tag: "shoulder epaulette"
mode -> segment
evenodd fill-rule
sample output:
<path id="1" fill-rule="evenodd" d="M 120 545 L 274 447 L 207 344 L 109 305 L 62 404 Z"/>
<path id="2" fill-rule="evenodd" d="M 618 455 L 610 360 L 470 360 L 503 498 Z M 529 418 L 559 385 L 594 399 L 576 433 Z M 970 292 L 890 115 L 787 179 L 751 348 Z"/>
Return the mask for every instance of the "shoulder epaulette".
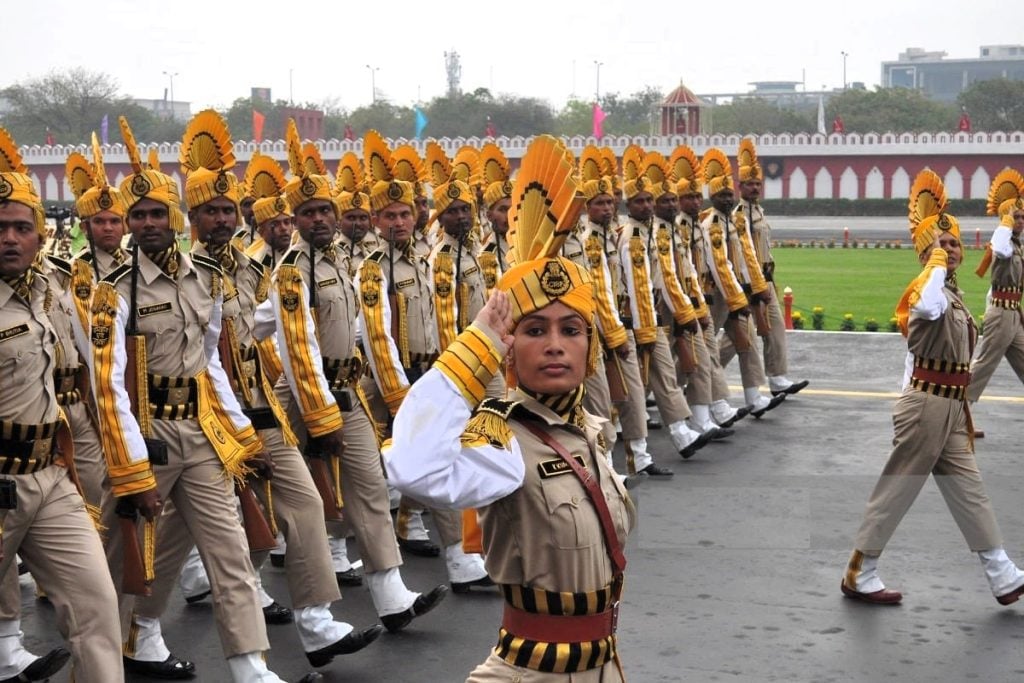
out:
<path id="1" fill-rule="evenodd" d="M 475 412 L 487 412 L 498 416 L 507 419 L 521 402 L 488 397 L 484 399 L 477 407 Z"/>
<path id="2" fill-rule="evenodd" d="M 116 284 L 118 281 L 131 272 L 132 266 L 126 263 L 119 266 L 102 278 L 102 282 L 108 283 L 112 285 Z"/>
<path id="3" fill-rule="evenodd" d="M 296 265 L 298 259 L 301 255 L 301 251 L 294 249 L 289 249 L 289 250 L 282 259 L 281 262 L 282 265 L 289 265 L 293 266 Z"/>
<path id="4" fill-rule="evenodd" d="M 70 262 L 66 260 L 53 255 L 47 255 L 47 259 L 54 267 L 67 275 L 72 275 L 72 266 Z"/>
<path id="5" fill-rule="evenodd" d="M 219 274 L 222 274 L 222 267 L 218 261 L 209 257 L 199 254 L 190 254 L 193 262 Z"/>
<path id="6" fill-rule="evenodd" d="M 483 252 L 488 253 L 494 253 L 497 248 L 497 242 L 491 242 L 484 246 Z"/>
<path id="7" fill-rule="evenodd" d="M 73 260 L 81 260 L 90 263 L 93 261 L 93 255 L 92 251 L 88 248 L 84 248 L 73 256 Z"/>
<path id="8" fill-rule="evenodd" d="M 370 261 L 375 262 L 379 264 L 382 263 L 385 254 L 383 250 L 376 250 L 364 259 L 364 263 Z"/>
<path id="9" fill-rule="evenodd" d="M 232 237 L 232 241 L 238 240 L 243 242 L 246 236 L 247 237 L 249 233 L 249 229 L 247 226 L 243 226 L 234 233 Z"/>
<path id="10" fill-rule="evenodd" d="M 452 250 L 452 245 L 445 243 L 440 247 L 439 252 L 440 253 L 450 253 Z"/>

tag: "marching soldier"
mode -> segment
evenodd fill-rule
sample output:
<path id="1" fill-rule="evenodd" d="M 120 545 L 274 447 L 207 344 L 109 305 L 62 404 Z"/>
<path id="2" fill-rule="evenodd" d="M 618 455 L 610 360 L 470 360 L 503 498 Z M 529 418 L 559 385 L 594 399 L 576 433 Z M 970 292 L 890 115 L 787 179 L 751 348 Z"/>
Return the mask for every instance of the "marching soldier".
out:
<path id="1" fill-rule="evenodd" d="M 233 234 L 240 220 L 238 183 L 229 169 L 235 164 L 230 134 L 220 115 L 210 109 L 196 115 L 187 125 L 180 158 L 187 173 L 185 191 L 189 220 L 193 230 L 193 258 L 211 260 L 220 264 L 225 294 L 219 345 L 227 375 L 243 413 L 250 419 L 273 462 L 273 476 L 262 485 L 250 477 L 243 486 L 256 488 L 291 548 L 285 567 L 299 638 L 310 664 L 319 667 L 328 664 L 334 656 L 358 651 L 377 638 L 383 630 L 379 625 L 357 633 L 348 623 L 333 621 L 329 604 L 341 598 L 333 573 L 322 513 L 322 504 L 283 411 L 260 369 L 259 355 L 254 341 L 255 307 L 267 298 L 270 274 L 261 265 L 245 256 Z M 264 593 L 260 585 L 261 604 L 266 623 L 291 623 L 293 614 Z M 167 591 L 137 601 L 136 614 L 157 619 L 167 605 Z M 260 567 L 266 559 L 267 551 L 252 551 L 253 566 Z M 183 557 L 179 554 L 165 571 L 173 571 Z M 172 525 L 166 538 L 184 525 Z M 206 284 L 206 274 L 200 271 L 200 281 Z M 183 544 L 164 540 L 172 548 Z M 179 533 L 178 540 L 188 539 L 187 533 Z M 213 140 L 217 147 L 205 144 Z"/>
<path id="2" fill-rule="evenodd" d="M 367 133 L 364 149 L 372 183 L 369 200 L 375 217 L 375 225 L 385 243 L 362 263 L 356 284 L 361 300 L 360 314 L 369 363 L 380 394 L 387 408 L 386 424 L 390 424 L 410 387 L 427 371 L 438 356 L 439 350 L 433 294 L 429 269 L 425 259 L 414 252 L 412 242 L 414 199 L 411 183 L 394 179 L 394 162 L 384 141 L 376 133 Z M 433 514 L 444 548 L 446 565 L 453 592 L 466 594 L 473 586 L 493 586 L 478 554 L 464 552 L 462 525 L 459 515 L 449 510 L 434 510 Z M 412 501 L 405 501 L 405 508 L 413 507 Z"/>
<path id="3" fill-rule="evenodd" d="M 292 232 L 292 214 L 281 194 L 286 183 L 282 169 L 276 160 L 255 152 L 247 165 L 244 181 L 240 188 L 243 193 L 243 206 L 251 198 L 252 226 L 255 234 L 249 246 L 245 248 L 246 255 L 262 264 L 268 271 L 272 271 L 289 246 Z"/>
<path id="4" fill-rule="evenodd" d="M 749 268 L 759 268 L 767 284 L 763 294 L 769 328 L 762 338 L 764 366 L 770 392 L 774 395 L 782 393 L 793 395 L 809 385 L 809 381 L 805 380 L 794 383 L 787 378 L 788 362 L 785 324 L 774 283 L 775 264 L 771 251 L 771 229 L 765 217 L 764 209 L 759 203 L 763 187 L 763 173 L 757 158 L 753 141 L 745 137 L 740 144 L 738 159 L 740 200 L 733 212 L 733 221 L 739 233 L 744 224 L 749 231 L 756 263 L 750 264 Z M 735 348 L 728 344 L 722 351 L 721 365 L 726 366 L 735 354 Z"/>
<path id="5" fill-rule="evenodd" d="M 389 476 L 400 488 L 439 505 L 479 508 L 488 571 L 500 584 L 506 605 L 497 644 L 488 658 L 470 674 L 469 683 L 503 680 L 620 682 L 624 680 L 616 645 L 615 626 L 625 564 L 622 546 L 635 521 L 635 509 L 619 479 L 607 464 L 598 421 L 581 408 L 584 375 L 594 371 L 599 342 L 592 329 L 595 298 L 588 273 L 558 254 L 560 239 L 549 239 L 560 228 L 568 230 L 579 214 L 572 166 L 558 140 L 543 135 L 530 145 L 515 185 L 511 224 L 517 263 L 506 274 L 486 306 L 410 392 L 396 420 L 393 446 L 384 453 Z M 509 381 L 515 388 L 507 400 L 485 398 L 485 389 L 507 355 Z"/>
<path id="6" fill-rule="evenodd" d="M 113 495 L 120 497 L 143 492 L 157 500 L 140 502 L 139 509 L 149 517 L 160 499 L 170 499 L 195 542 L 208 572 L 214 597 L 214 614 L 233 681 L 280 681 L 267 667 L 261 653 L 269 647 L 253 569 L 235 507 L 231 482 L 241 479 L 264 449 L 250 421 L 240 410 L 216 353 L 223 302 L 220 265 L 213 261 L 180 253 L 175 235 L 185 227 L 175 179 L 153 169 L 144 170 L 133 135 L 122 116 L 121 127 L 133 171 L 120 186 L 128 209 L 128 227 L 134 238 L 133 264 L 113 270 L 96 289 L 91 306 L 94 384 L 104 450 L 111 462 L 110 477 Z M 164 645 L 158 619 L 133 616 L 124 647 L 126 666 L 140 673 L 180 678 L 190 674 L 193 666 L 174 657 Z"/>
<path id="7" fill-rule="evenodd" d="M 673 444 L 682 457 L 689 458 L 711 440 L 713 434 L 696 432 L 684 422 L 691 414 L 676 379 L 676 374 L 667 336 L 658 312 L 663 296 L 661 267 L 657 258 L 652 225 L 654 198 L 652 192 L 654 184 L 645 171 L 657 164 L 652 154 L 641 160 L 639 148 L 635 152 L 624 160 L 624 187 L 628 216 L 620 230 L 618 248 L 628 306 L 628 316 L 637 348 L 642 377 L 646 387 L 653 392 L 662 418 L 668 425 Z M 696 320 L 688 301 L 677 311 L 673 311 L 674 322 L 692 327 Z M 663 468 L 646 469 L 651 464 L 639 460 L 633 453 L 636 471 L 646 471 L 650 474 L 663 475 L 670 474 Z"/>
<path id="8" fill-rule="evenodd" d="M 660 176 L 653 181 L 654 211 L 653 231 L 659 269 L 660 284 L 656 285 L 660 292 L 663 311 L 659 312 L 667 321 L 671 316 L 678 385 L 687 390 L 691 414 L 689 420 L 691 428 L 715 440 L 727 437 L 732 433 L 715 425 L 710 418 L 710 387 L 712 367 L 702 330 L 707 321 L 708 312 L 702 298 L 692 298 L 684 274 L 693 269 L 686 251 L 681 250 L 676 229 L 679 207 L 675 171 L 661 160 L 651 168 Z M 692 319 L 683 325 L 679 323 L 681 313 L 684 319 L 692 315 Z"/>
<path id="9" fill-rule="evenodd" d="M 841 585 L 844 596 L 872 604 L 898 604 L 902 593 L 886 588 L 878 574 L 878 558 L 931 473 L 971 551 L 977 552 L 990 587 L 1000 606 L 1015 603 L 1024 593 L 1024 573 L 1010 560 L 1003 547 L 1003 539 L 975 459 L 967 397 L 971 351 L 977 333 L 973 318 L 964 304 L 955 276 L 963 254 L 958 220 L 946 212 L 946 193 L 940 177 L 928 169 L 919 174 L 912 185 L 909 218 L 912 237 L 923 271 L 905 290 L 895 313 L 909 351 L 903 382 L 904 388 L 895 405 L 893 449 L 868 502 Z"/>
<path id="10" fill-rule="evenodd" d="M 706 259 L 714 287 L 711 311 L 715 329 L 725 327 L 725 334 L 720 343 L 720 357 L 728 357 L 731 347 L 739 355 L 740 371 L 745 403 L 754 417 L 759 418 L 782 402 L 787 394 L 780 394 L 770 399 L 760 394 L 759 388 L 765 381 L 763 367 L 754 343 L 754 326 L 751 321 L 753 306 L 761 306 L 766 299 L 767 284 L 753 254 L 753 249 L 745 230 L 732 222 L 732 211 L 735 205 L 731 164 L 723 152 L 713 147 L 705 155 L 702 162 L 705 183 L 713 205 L 701 222 Z"/>
<path id="11" fill-rule="evenodd" d="M 707 358 L 707 365 L 703 363 L 705 355 L 699 355 L 698 370 L 687 378 L 686 395 L 693 412 L 694 427 L 704 432 L 717 425 L 727 433 L 730 427 L 749 412 L 746 407 L 734 408 L 727 403 L 729 392 L 723 369 L 720 364 L 717 332 L 711 316 L 713 280 L 705 253 L 705 238 L 699 224 L 699 216 L 703 201 L 701 168 L 695 153 L 688 146 L 680 146 L 673 153 L 671 161 L 677 182 L 676 189 L 680 210 L 676 232 L 678 273 L 695 309 Z"/>
<path id="12" fill-rule="evenodd" d="M 69 644 L 76 681 L 123 681 L 117 599 L 99 537 L 74 481 L 73 445 L 54 382 L 54 372 L 65 363 L 59 340 L 47 312 L 55 298 L 46 277 L 31 268 L 46 239 L 43 208 L 17 147 L 5 129 L 0 129 L 0 363 L 6 370 L 0 386 L 0 522 L 2 526 L 0 577 L 10 574 L 17 583 L 16 553 L 45 588 L 57 610 L 58 628 Z M 16 680 L 39 673 L 35 660 L 25 661 L 16 619 L 0 622 L 0 660 L 4 674 Z M 137 489 L 139 501 L 150 516 L 158 510 L 158 495 L 144 484 Z M 49 655 L 41 673 L 48 675 L 61 667 Z"/>
<path id="13" fill-rule="evenodd" d="M 487 143 L 481 152 L 481 163 L 484 179 L 483 202 L 489 229 L 480 254 L 479 259 L 483 272 L 488 295 L 493 291 L 497 282 L 508 268 L 508 221 L 507 216 L 511 203 L 510 194 L 512 185 L 510 181 L 508 162 L 500 148 L 493 143 Z"/>
<path id="14" fill-rule="evenodd" d="M 440 585 L 425 595 L 408 590 L 398 569 L 402 562 L 394 537 L 376 433 L 359 382 L 363 372 L 363 359 L 357 345 L 358 298 L 335 244 L 338 205 L 332 196 L 329 177 L 311 172 L 303 162 L 294 120 L 288 126 L 289 161 L 293 175 L 284 192 L 293 212 L 298 236 L 276 270 L 271 292 L 285 375 L 291 391 L 290 410 L 309 455 L 330 461 L 334 477 L 333 495 L 339 508 L 344 505 L 346 519 L 359 540 L 365 569 L 364 577 L 382 622 L 389 631 L 397 631 L 437 606 L 447 593 L 447 586 Z"/>
<path id="15" fill-rule="evenodd" d="M 973 403 L 979 399 L 1002 358 L 1006 358 L 1018 377 L 1024 377 L 1024 319 L 1021 312 L 1021 298 L 1024 291 L 1024 249 L 1020 236 L 1024 228 L 1024 177 L 1015 170 L 1007 169 L 997 174 L 991 186 L 988 199 L 988 214 L 1000 216 L 1000 224 L 994 232 L 977 273 L 982 277 L 991 265 L 991 284 L 984 319 L 984 332 L 979 341 L 971 367 L 971 381 L 967 398 Z M 983 432 L 975 431 L 976 438 L 984 436 Z"/>

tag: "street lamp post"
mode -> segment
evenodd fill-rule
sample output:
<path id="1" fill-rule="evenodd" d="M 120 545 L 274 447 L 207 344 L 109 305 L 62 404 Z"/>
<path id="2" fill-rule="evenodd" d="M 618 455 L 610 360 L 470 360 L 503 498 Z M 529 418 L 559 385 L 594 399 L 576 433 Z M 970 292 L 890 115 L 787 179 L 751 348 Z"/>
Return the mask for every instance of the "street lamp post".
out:
<path id="1" fill-rule="evenodd" d="M 849 53 L 845 51 L 840 51 L 843 59 L 843 90 L 845 91 L 847 88 L 847 60 Z"/>
<path id="2" fill-rule="evenodd" d="M 370 71 L 371 77 L 372 100 L 371 101 L 374 105 L 376 101 L 375 73 L 379 68 L 368 64 L 367 63 L 366 68 Z"/>
<path id="3" fill-rule="evenodd" d="M 596 77 L 595 98 L 595 102 L 599 101 L 600 93 L 600 69 L 604 62 L 594 60 L 594 64 L 596 68 Z"/>
<path id="4" fill-rule="evenodd" d="M 174 77 L 178 75 L 178 72 L 173 72 L 163 71 L 162 74 L 169 77 L 170 110 L 170 115 L 172 120 L 176 120 L 176 116 L 174 108 L 174 104 L 175 100 L 174 95 Z"/>

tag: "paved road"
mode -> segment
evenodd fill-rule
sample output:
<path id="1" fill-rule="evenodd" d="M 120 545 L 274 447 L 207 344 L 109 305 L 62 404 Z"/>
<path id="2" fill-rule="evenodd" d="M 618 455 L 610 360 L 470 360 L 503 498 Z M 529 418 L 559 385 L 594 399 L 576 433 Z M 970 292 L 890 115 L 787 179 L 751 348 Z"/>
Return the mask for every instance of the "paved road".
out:
<path id="1" fill-rule="evenodd" d="M 902 607 L 874 608 L 842 599 L 838 584 L 865 501 L 887 455 L 891 437 L 890 413 L 905 351 L 898 335 L 800 332 L 790 334 L 792 376 L 812 379 L 812 386 L 760 421 L 741 421 L 733 440 L 711 445 L 686 463 L 672 453 L 664 430 L 652 432 L 651 442 L 660 462 L 675 467 L 676 477 L 666 481 L 646 481 L 634 490 L 641 521 L 628 546 L 627 585 L 620 624 L 621 648 L 629 682 L 684 681 L 953 681 L 960 680 L 1009 681 L 1024 678 L 1024 605 L 1002 609 L 989 594 L 977 557 L 968 552 L 934 485 L 929 484 L 894 538 L 880 565 L 883 579 L 906 594 Z M 449 597 L 443 605 L 401 635 L 386 635 L 370 649 L 338 660 L 324 671 L 327 682 L 461 682 L 494 643 L 501 601 L 494 593 Z M 979 459 L 1011 556 L 1024 563 L 1024 469 L 1019 456 L 1024 391 L 1004 363 L 974 415 L 988 437 L 978 442 Z M 189 607 L 174 598 L 163 627 L 172 651 L 198 661 L 201 682 L 228 680 L 209 606 Z M 270 664 L 282 675 L 295 680 L 308 669 L 292 626 L 270 626 Z M 53 608 L 38 605 L 28 586 L 24 589 L 26 640 L 37 653 L 56 644 Z M 421 590 L 445 579 L 441 561 L 410 557 L 404 568 L 407 584 Z M 362 589 L 348 589 L 334 612 L 360 626 L 374 620 L 368 594 Z M 287 593 L 281 572 L 268 567 L 263 576 L 272 593 L 287 604 Z M 735 365 L 730 380 L 739 384 Z"/>

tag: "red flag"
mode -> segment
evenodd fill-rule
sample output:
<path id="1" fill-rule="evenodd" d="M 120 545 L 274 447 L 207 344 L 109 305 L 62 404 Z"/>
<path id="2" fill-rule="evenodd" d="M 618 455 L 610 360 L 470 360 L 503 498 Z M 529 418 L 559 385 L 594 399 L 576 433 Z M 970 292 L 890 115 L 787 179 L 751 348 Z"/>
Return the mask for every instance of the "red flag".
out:
<path id="1" fill-rule="evenodd" d="M 958 125 L 958 130 L 962 132 L 971 132 L 971 120 L 969 114 L 965 111 L 963 111 L 960 117 Z"/>
<path id="2" fill-rule="evenodd" d="M 593 106 L 592 133 L 594 137 L 600 139 L 604 137 L 603 130 L 603 121 L 605 120 L 606 116 L 599 104 L 596 101 Z"/>
<path id="3" fill-rule="evenodd" d="M 46 132 L 45 144 L 51 146 L 55 144 L 55 138 L 48 128 Z"/>
<path id="4" fill-rule="evenodd" d="M 485 130 L 485 137 L 493 138 L 497 136 L 497 131 L 495 126 L 490 117 L 488 115 Z"/>
<path id="5" fill-rule="evenodd" d="M 253 138 L 255 142 L 262 142 L 263 138 L 263 132 L 265 121 L 265 115 L 254 109 L 252 116 L 252 120 Z"/>
<path id="6" fill-rule="evenodd" d="M 840 115 L 837 115 L 833 122 L 833 133 L 844 134 L 845 132 L 845 126 L 843 121 Z"/>
<path id="7" fill-rule="evenodd" d="M 350 124 L 346 124 L 344 130 L 344 139 L 352 142 L 355 138 L 355 134 L 353 129 Z"/>

